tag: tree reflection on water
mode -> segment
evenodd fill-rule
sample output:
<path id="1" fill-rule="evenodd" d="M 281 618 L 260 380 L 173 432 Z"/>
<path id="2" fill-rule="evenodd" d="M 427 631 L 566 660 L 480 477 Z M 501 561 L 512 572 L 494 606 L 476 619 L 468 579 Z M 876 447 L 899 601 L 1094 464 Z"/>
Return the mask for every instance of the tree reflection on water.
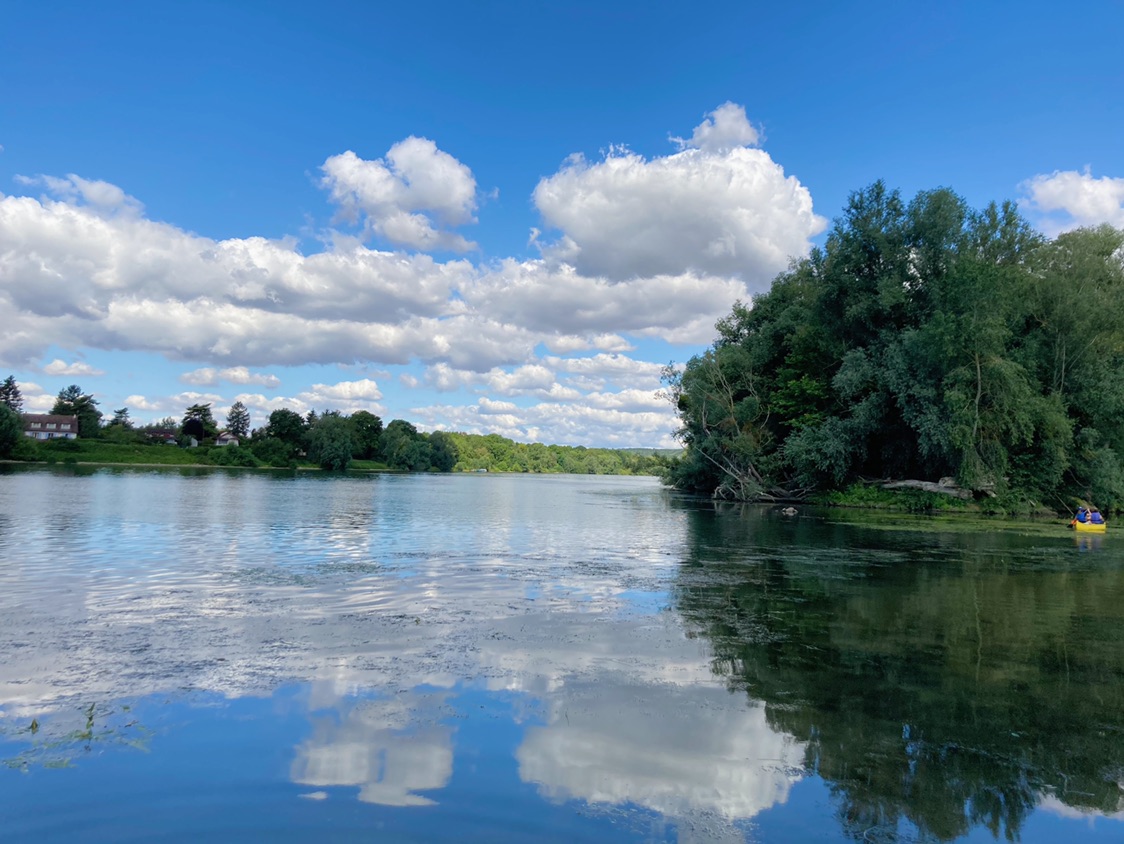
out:
<path id="1" fill-rule="evenodd" d="M 674 585 L 674 603 L 692 630 L 712 642 L 714 671 L 764 705 L 769 725 L 806 743 L 805 764 L 833 788 L 844 828 L 859 840 L 890 834 L 905 820 L 924 836 L 950 841 L 979 824 L 1014 841 L 1031 810 L 1046 801 L 1083 813 L 1117 813 L 1124 782 L 1124 570 L 1119 552 L 1078 555 L 1067 537 L 1043 540 L 995 532 L 947 534 L 919 531 L 881 531 L 805 518 L 793 521 L 750 510 L 687 506 L 690 511 L 690 550 Z"/>

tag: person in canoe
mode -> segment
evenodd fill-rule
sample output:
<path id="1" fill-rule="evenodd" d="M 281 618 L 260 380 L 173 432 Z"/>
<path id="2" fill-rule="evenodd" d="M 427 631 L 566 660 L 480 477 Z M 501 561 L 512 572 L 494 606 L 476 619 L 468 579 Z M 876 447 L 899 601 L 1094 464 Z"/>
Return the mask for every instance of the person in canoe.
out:
<path id="1" fill-rule="evenodd" d="M 1100 533 L 1105 531 L 1106 525 L 1105 519 L 1096 507 L 1089 507 L 1083 506 L 1079 508 L 1070 524 L 1071 527 L 1079 531 L 1094 532 Z"/>

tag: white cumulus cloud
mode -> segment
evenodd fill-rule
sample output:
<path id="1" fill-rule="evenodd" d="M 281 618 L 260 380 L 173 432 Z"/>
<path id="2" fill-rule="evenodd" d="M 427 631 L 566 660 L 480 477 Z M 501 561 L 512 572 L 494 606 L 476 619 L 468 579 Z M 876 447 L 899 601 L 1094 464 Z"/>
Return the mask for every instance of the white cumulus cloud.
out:
<path id="1" fill-rule="evenodd" d="M 573 335 L 633 333 L 669 337 L 690 326 L 690 336 L 676 338 L 677 342 L 706 343 L 713 339 L 715 320 L 727 313 L 735 300 L 746 295 L 746 287 L 737 279 L 684 272 L 678 275 L 660 275 L 620 282 L 582 274 L 571 265 L 556 265 L 544 260 L 517 261 L 507 260 L 465 283 L 461 288 L 464 301 L 474 309 L 488 313 L 505 322 L 513 322 L 541 332 L 560 332 Z M 624 351 L 628 347 L 618 343 L 608 347 L 598 344 L 604 351 Z"/>
<path id="2" fill-rule="evenodd" d="M 411 137 L 392 146 L 383 159 L 364 160 L 350 150 L 328 158 L 322 166 L 322 186 L 329 190 L 332 201 L 338 205 L 342 217 L 356 223 L 362 222 L 368 230 L 394 244 L 422 250 L 447 249 L 464 252 L 476 246 L 459 235 L 434 226 L 459 226 L 473 221 L 476 202 L 476 183 L 469 168 L 425 138 Z"/>
<path id="3" fill-rule="evenodd" d="M 525 407 L 512 402 L 481 397 L 475 406 L 435 405 L 411 409 L 412 417 L 428 429 L 441 429 L 483 434 L 494 433 L 519 441 L 553 443 L 567 445 L 587 445 L 594 443 L 607 447 L 644 447 L 679 448 L 673 434 L 677 426 L 673 410 L 669 404 L 641 391 L 617 394 L 594 394 L 571 401 L 545 401 Z"/>
<path id="4" fill-rule="evenodd" d="M 170 406 L 166 403 L 159 400 L 152 400 L 140 394 L 133 394 L 126 397 L 124 402 L 124 406 L 133 410 L 138 410 L 151 413 L 157 413 L 170 410 Z"/>
<path id="5" fill-rule="evenodd" d="M 375 381 L 368 379 L 362 379 L 354 381 L 344 381 L 332 385 L 314 384 L 310 391 L 301 395 L 311 397 L 326 402 L 363 402 L 376 401 L 382 398 L 382 393 Z"/>
<path id="6" fill-rule="evenodd" d="M 1105 223 L 1124 229 L 1124 178 L 1094 177 L 1087 168 L 1084 172 L 1070 171 L 1056 171 L 1050 175 L 1039 174 L 1021 184 L 1025 196 L 1019 204 L 1032 216 L 1037 218 L 1039 226 L 1050 236 L 1074 228 Z"/>
<path id="7" fill-rule="evenodd" d="M 128 195 L 118 186 L 102 180 L 89 180 L 74 174 L 68 174 L 65 178 L 43 175 L 31 177 L 17 175 L 15 179 L 17 183 L 28 186 L 41 185 L 45 187 L 49 194 L 63 200 L 82 204 L 101 214 L 139 214 L 143 209 L 143 204 L 133 197 Z"/>
<path id="8" fill-rule="evenodd" d="M 694 148 L 710 152 L 724 152 L 735 147 L 742 146 L 752 147 L 759 145 L 760 135 L 748 120 L 744 107 L 728 101 L 706 116 L 705 121 L 695 128 L 692 137 L 688 140 L 677 138 L 673 139 L 680 149 Z"/>
<path id="9" fill-rule="evenodd" d="M 639 410 L 664 409 L 666 402 L 655 397 L 660 385 L 662 365 L 631 359 L 621 354 L 601 354 L 583 358 L 567 358 L 551 355 L 511 369 L 496 367 L 485 372 L 457 369 L 442 362 L 428 367 L 424 374 L 424 383 L 441 392 L 472 391 L 490 396 L 529 397 L 552 402 L 583 403 L 594 407 Z M 628 385 L 618 392 L 605 390 L 609 384 Z"/>
<path id="10" fill-rule="evenodd" d="M 54 359 L 43 367 L 42 371 L 46 374 L 54 376 L 85 376 L 94 377 L 104 375 L 105 372 L 86 363 L 78 361 L 72 363 L 68 363 L 60 359 Z"/>
<path id="11" fill-rule="evenodd" d="M 558 240 L 543 246 L 545 256 L 574 265 L 579 273 L 618 280 L 651 276 L 715 275 L 739 279 L 759 291 L 796 256 L 807 254 L 811 238 L 823 230 L 827 221 L 813 212 L 810 192 L 761 149 L 750 148 L 759 138 L 740 107 L 728 102 L 710 115 L 676 154 L 650 159 L 618 147 L 594 164 L 579 155 L 572 156 L 558 173 L 540 181 L 532 196 L 545 221 L 562 234 Z"/>
<path id="12" fill-rule="evenodd" d="M 56 400 L 56 394 L 47 393 L 41 385 L 33 382 L 19 382 L 18 384 L 23 402 L 23 408 L 25 412 L 32 412 L 45 413 L 50 411 Z"/>
<path id="13" fill-rule="evenodd" d="M 271 389 L 279 387 L 281 382 L 277 376 L 265 373 L 255 373 L 243 366 L 238 366 L 219 369 L 208 367 L 201 368 L 179 375 L 179 381 L 197 386 L 215 386 L 222 382 L 238 385 L 259 385 Z"/>

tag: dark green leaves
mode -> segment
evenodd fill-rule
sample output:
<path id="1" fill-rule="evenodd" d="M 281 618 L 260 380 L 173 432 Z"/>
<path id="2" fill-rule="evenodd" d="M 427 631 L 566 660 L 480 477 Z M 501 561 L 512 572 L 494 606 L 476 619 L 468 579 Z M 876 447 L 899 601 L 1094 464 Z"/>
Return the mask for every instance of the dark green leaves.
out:
<path id="1" fill-rule="evenodd" d="M 725 497 L 796 497 L 809 488 L 837 488 L 864 479 L 937 479 L 950 476 L 981 495 L 1008 495 L 1020 506 L 1061 506 L 1095 486 L 1100 507 L 1124 505 L 1119 456 L 1124 448 L 1124 232 L 1107 227 L 1069 232 L 1050 242 L 1033 232 L 1009 202 L 973 212 L 960 197 L 945 188 L 921 193 L 907 205 L 881 182 L 853 194 L 823 247 L 797 263 L 749 306 L 740 302 L 718 324 L 716 345 L 669 379 L 669 396 L 679 410 L 687 455 L 669 474 L 676 485 Z"/>

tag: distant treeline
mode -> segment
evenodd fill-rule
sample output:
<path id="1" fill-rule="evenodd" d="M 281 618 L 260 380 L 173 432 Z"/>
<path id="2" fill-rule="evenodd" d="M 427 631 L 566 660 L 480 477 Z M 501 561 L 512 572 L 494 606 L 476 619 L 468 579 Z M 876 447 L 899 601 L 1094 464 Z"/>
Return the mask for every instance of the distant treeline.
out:
<path id="1" fill-rule="evenodd" d="M 249 412 L 241 402 L 234 402 L 226 418 L 226 427 L 220 430 L 208 403 L 188 406 L 181 420 L 172 417 L 135 427 L 126 408 L 118 409 L 106 424 L 96 400 L 75 384 L 59 392 L 51 413 L 78 417 L 79 439 L 33 440 L 22 435 L 22 396 L 12 375 L 0 385 L 0 458 L 34 461 L 157 463 L 293 468 L 312 465 L 331 470 L 361 469 L 424 472 L 474 471 L 601 474 L 660 474 L 667 462 L 654 450 L 616 450 L 520 443 L 498 436 L 419 431 L 412 423 L 397 418 L 384 426 L 381 417 L 364 410 L 347 415 L 334 411 L 301 413 L 285 408 L 272 411 L 263 426 L 251 429 Z M 168 445 L 181 446 L 184 452 L 169 452 Z"/>
<path id="2" fill-rule="evenodd" d="M 682 421 L 680 436 L 688 451 L 667 473 L 674 485 L 719 497 L 746 500 L 783 500 L 895 479 L 952 480 L 988 508 L 1009 512 L 1070 508 L 1083 501 L 1118 510 L 1124 502 L 1124 233 L 1109 226 L 1071 231 L 1048 240 L 1031 229 L 1011 203 L 975 211 L 949 189 L 923 192 L 907 204 L 880 182 L 854 194 L 823 245 L 776 278 L 769 292 L 735 308 L 717 324 L 718 340 L 680 371 L 668 370 L 667 380 Z"/>
<path id="3" fill-rule="evenodd" d="M 483 435 L 448 433 L 447 437 L 452 440 L 458 456 L 454 471 L 492 471 L 505 472 L 639 475 L 659 475 L 666 466 L 665 451 L 634 449 L 624 450 L 518 443 L 495 434 Z"/>

